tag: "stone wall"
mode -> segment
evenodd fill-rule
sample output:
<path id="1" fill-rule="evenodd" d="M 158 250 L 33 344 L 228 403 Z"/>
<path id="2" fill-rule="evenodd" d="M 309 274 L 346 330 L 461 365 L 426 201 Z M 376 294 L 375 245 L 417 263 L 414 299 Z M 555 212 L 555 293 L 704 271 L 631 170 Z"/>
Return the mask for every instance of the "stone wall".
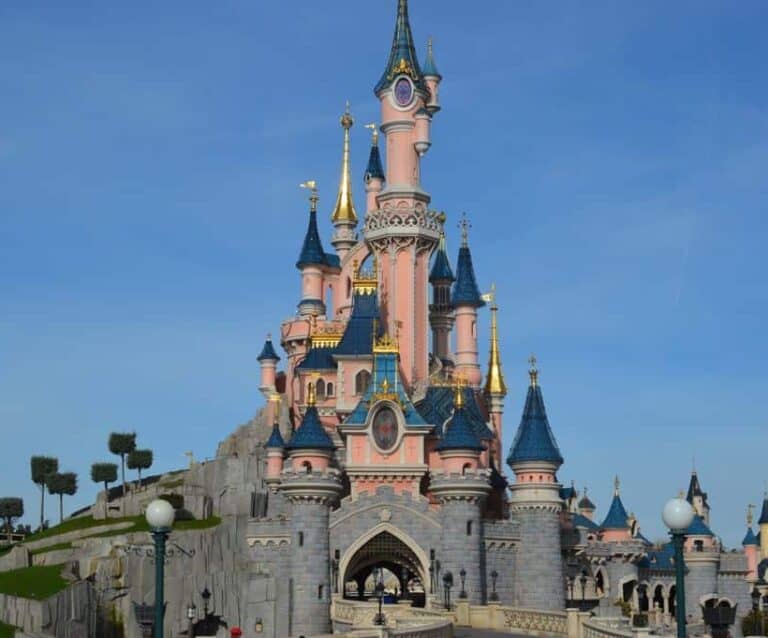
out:
<path id="1" fill-rule="evenodd" d="M 515 604 L 529 609 L 556 610 L 564 610 L 564 577 L 560 541 L 560 519 L 558 513 L 546 508 L 525 507 L 514 510 L 513 516 L 519 525 L 520 535 L 520 545 L 517 554 L 515 584 Z"/>

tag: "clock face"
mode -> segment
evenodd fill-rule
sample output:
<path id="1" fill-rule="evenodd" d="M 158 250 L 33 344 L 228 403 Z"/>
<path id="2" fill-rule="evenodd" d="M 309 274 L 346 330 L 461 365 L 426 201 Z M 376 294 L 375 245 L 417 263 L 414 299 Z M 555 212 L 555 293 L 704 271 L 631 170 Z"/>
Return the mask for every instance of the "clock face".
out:
<path id="1" fill-rule="evenodd" d="M 394 94 L 396 102 L 400 106 L 407 106 L 411 102 L 413 95 L 413 87 L 410 81 L 406 77 L 401 77 L 396 82 L 394 88 Z"/>
<path id="2" fill-rule="evenodd" d="M 374 417 L 372 429 L 373 437 L 376 444 L 381 450 L 388 450 L 392 448 L 397 440 L 398 430 L 398 424 L 396 416 L 393 410 L 388 407 L 383 407 L 379 409 Z"/>

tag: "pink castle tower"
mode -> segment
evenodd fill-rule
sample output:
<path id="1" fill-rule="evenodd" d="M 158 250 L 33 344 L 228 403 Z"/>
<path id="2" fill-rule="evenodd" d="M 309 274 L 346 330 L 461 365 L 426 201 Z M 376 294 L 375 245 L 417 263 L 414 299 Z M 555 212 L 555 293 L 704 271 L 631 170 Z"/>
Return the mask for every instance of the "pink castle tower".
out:
<path id="1" fill-rule="evenodd" d="M 442 223 L 438 213 L 429 209 L 430 197 L 421 184 L 421 159 L 431 145 L 430 134 L 431 118 L 437 107 L 436 92 L 440 79 L 434 70 L 427 79 L 418 62 L 408 17 L 407 0 L 399 0 L 393 44 L 385 69 L 374 90 L 381 103 L 381 130 L 386 138 L 386 185 L 376 196 L 377 207 L 368 211 L 365 222 L 365 239 L 377 255 L 381 270 L 380 290 L 383 320 L 388 333 L 397 336 L 403 381 L 409 388 L 428 380 L 428 273 L 430 254 L 438 242 Z"/>

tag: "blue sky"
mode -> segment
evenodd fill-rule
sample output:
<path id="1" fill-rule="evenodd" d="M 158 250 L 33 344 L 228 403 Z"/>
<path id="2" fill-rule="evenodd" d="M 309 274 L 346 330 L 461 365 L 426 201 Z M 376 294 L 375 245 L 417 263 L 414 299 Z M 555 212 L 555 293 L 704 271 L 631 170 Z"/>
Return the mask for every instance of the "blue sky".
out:
<path id="1" fill-rule="evenodd" d="M 340 155 L 339 115 L 347 98 L 358 121 L 352 135 L 356 201 L 363 208 L 362 176 L 369 137 L 361 125 L 379 116 L 372 90 L 387 58 L 394 19 L 395 0 L 185 3 L 9 2 L 0 5 L 0 424 L 4 440 L 0 493 L 25 497 L 29 521 L 37 519 L 37 491 L 29 479 L 29 455 L 56 454 L 63 469 L 80 473 L 81 490 L 68 510 L 92 500 L 96 490 L 87 473 L 93 461 L 110 459 L 105 443 L 110 430 L 137 430 L 140 444 L 154 449 L 158 471 L 184 466 L 184 450 L 210 458 L 218 442 L 259 408 L 257 355 L 265 335 L 296 309 L 300 281 L 294 264 L 306 222 L 305 179 L 318 179 L 325 214 L 332 208 Z M 731 547 L 742 540 L 746 503 L 759 503 L 768 473 L 766 233 L 768 229 L 768 84 L 765 77 L 767 5 L 763 2 L 461 2 L 412 0 L 411 19 L 419 43 L 433 35 L 444 109 L 435 117 L 432 148 L 423 164 L 423 184 L 449 216 L 451 253 L 459 247 L 454 223 L 465 209 L 473 221 L 471 241 L 479 281 L 498 286 L 503 354 L 508 384 L 505 448 L 511 442 L 525 396 L 527 355 L 537 353 L 550 420 L 566 460 L 559 477 L 585 485 L 604 516 L 616 472 L 621 476 L 624 501 L 652 540 L 662 535 L 659 513 L 665 500 L 687 484 L 693 456 L 713 508 L 713 527 Z"/>

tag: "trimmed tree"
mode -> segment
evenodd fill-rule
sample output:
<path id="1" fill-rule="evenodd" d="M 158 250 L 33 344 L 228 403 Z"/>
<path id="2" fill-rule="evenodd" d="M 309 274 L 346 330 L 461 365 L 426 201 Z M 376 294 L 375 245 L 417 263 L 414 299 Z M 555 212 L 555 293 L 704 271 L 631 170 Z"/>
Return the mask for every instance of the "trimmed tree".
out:
<path id="1" fill-rule="evenodd" d="M 108 484 L 117 480 L 117 465 L 113 463 L 94 463 L 91 467 L 91 478 L 93 482 L 100 483 L 104 483 L 105 493 L 104 508 L 105 518 L 108 518 L 108 503 L 109 499 Z"/>
<path id="2" fill-rule="evenodd" d="M 129 469 L 136 470 L 138 471 L 139 486 L 141 485 L 141 472 L 151 467 L 153 462 L 153 451 L 149 449 L 135 449 L 128 454 L 127 461 L 127 465 Z"/>
<path id="3" fill-rule="evenodd" d="M 55 473 L 49 477 L 48 484 L 48 488 L 50 495 L 59 495 L 60 515 L 60 525 L 63 521 L 63 496 L 68 495 L 72 496 L 76 493 L 78 488 L 77 481 L 77 475 L 74 473 Z"/>
<path id="4" fill-rule="evenodd" d="M 41 492 L 40 529 L 42 529 L 44 524 L 44 503 L 45 489 L 47 484 L 48 476 L 58 471 L 58 459 L 54 457 L 38 456 L 34 456 L 30 458 L 31 474 L 31 478 L 33 482 L 40 486 Z"/>
<path id="5" fill-rule="evenodd" d="M 125 472 L 125 462 L 126 456 L 136 449 L 136 433 L 123 433 L 113 432 L 109 435 L 108 446 L 110 453 L 121 456 L 121 474 L 123 486 L 123 496 L 126 491 Z"/>
<path id="6" fill-rule="evenodd" d="M 11 536 L 13 529 L 12 524 L 14 519 L 21 518 L 24 514 L 23 500 L 21 498 L 13 497 L 0 498 L 0 518 L 5 519 L 6 523 L 7 540 L 9 545 L 11 542 Z"/>

